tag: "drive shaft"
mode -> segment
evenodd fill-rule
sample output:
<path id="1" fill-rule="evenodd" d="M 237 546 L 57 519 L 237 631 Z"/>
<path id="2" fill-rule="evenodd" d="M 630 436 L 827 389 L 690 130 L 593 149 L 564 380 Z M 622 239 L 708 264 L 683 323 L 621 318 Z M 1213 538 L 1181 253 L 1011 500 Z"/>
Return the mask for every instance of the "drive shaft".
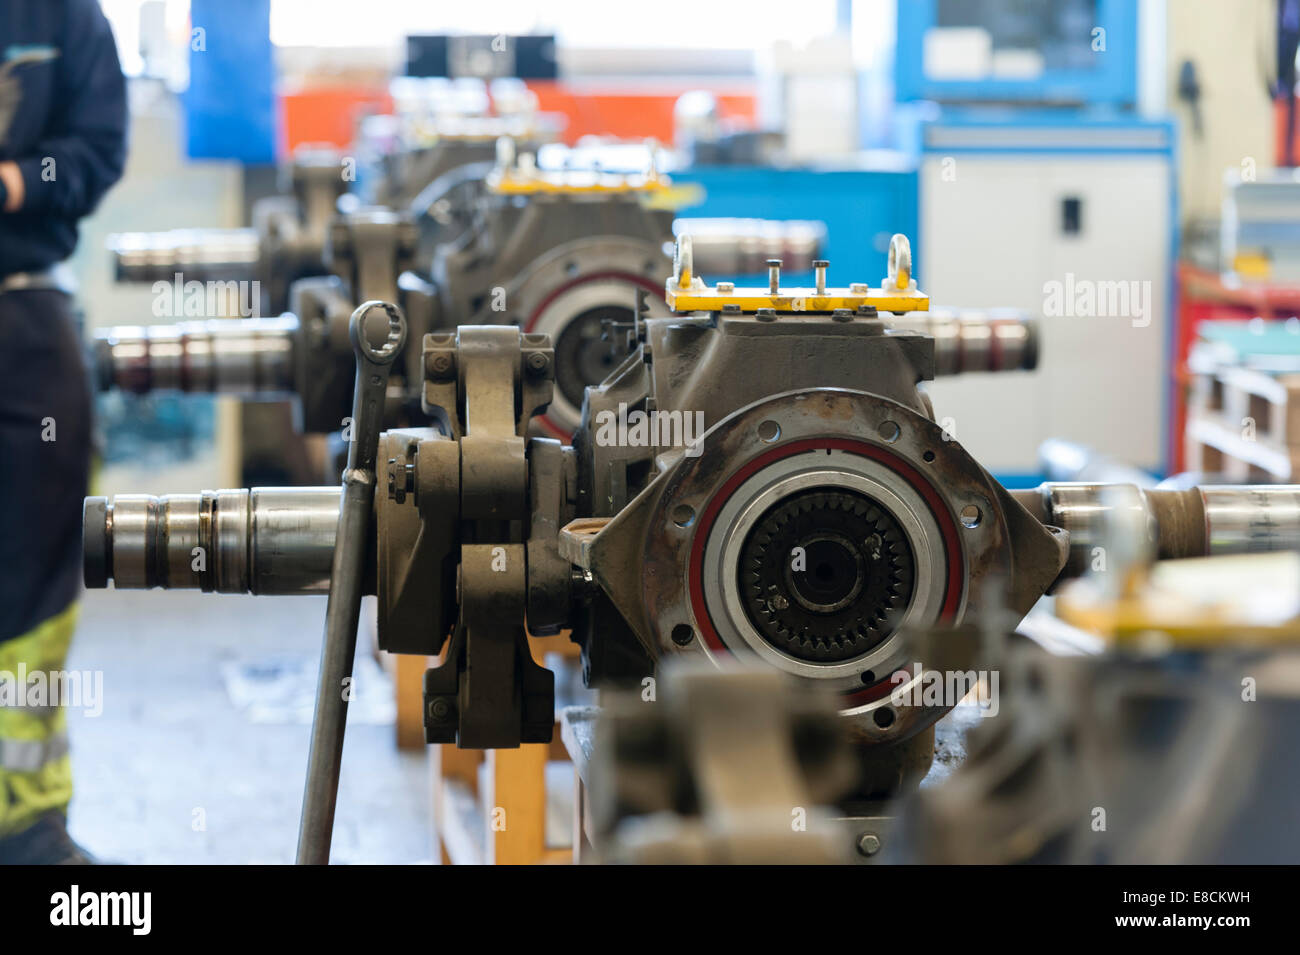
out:
<path id="1" fill-rule="evenodd" d="M 161 325 L 114 327 L 97 332 L 94 348 L 96 379 L 101 390 L 120 389 L 140 394 L 156 391 L 173 391 L 269 398 L 292 394 L 295 386 L 294 351 L 299 322 L 293 314 L 278 317 L 210 320 Z"/>
<path id="2" fill-rule="evenodd" d="M 164 496 L 130 495 L 86 498 L 83 514 L 84 578 L 87 588 L 104 588 L 111 578 L 118 589 L 199 589 L 209 593 L 306 594 L 327 592 L 341 496 L 339 487 L 311 487 L 208 491 Z"/>

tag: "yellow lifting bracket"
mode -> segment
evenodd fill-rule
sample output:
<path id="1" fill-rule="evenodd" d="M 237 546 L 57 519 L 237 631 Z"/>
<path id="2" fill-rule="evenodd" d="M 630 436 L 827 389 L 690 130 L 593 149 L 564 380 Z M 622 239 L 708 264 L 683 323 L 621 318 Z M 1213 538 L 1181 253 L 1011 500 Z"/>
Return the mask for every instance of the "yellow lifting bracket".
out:
<path id="1" fill-rule="evenodd" d="M 665 176 L 654 174 L 637 174 L 605 173 L 591 170 L 569 171 L 542 171 L 532 167 L 493 170 L 486 180 L 490 190 L 499 194 L 514 195 L 554 194 L 559 195 L 605 194 L 618 193 L 651 195 L 672 189 L 672 182 Z"/>
<path id="2" fill-rule="evenodd" d="M 824 259 L 815 261 L 816 288 L 783 288 L 780 284 L 780 260 L 768 260 L 769 288 L 738 288 L 733 283 L 722 282 L 710 287 L 694 272 L 690 235 L 678 235 L 673 274 L 666 285 L 665 296 L 669 308 L 676 312 L 717 311 L 732 305 L 745 313 L 767 308 L 777 312 L 831 312 L 841 309 L 855 310 L 864 306 L 895 313 L 929 310 L 929 296 L 919 290 L 912 276 L 910 246 L 906 236 L 895 234 L 890 243 L 888 274 L 879 287 L 873 288 L 865 283 L 855 283 L 846 288 L 827 288 L 825 282 L 827 263 Z"/>
<path id="3" fill-rule="evenodd" d="M 502 136 L 497 143 L 497 165 L 486 177 L 487 188 L 498 195 L 591 198 L 622 196 L 635 199 L 644 208 L 671 211 L 699 204 L 704 200 L 704 189 L 697 183 L 674 183 L 672 179 L 658 170 L 655 159 L 657 146 L 650 142 L 648 167 L 642 171 L 614 172 L 589 165 L 558 170 L 538 168 L 535 155 L 528 152 L 517 154 L 512 139 Z"/>
<path id="4" fill-rule="evenodd" d="M 498 141 L 497 164 L 485 180 L 490 191 L 506 195 L 533 195 L 540 194 L 577 196 L 588 195 L 635 194 L 644 201 L 660 201 L 674 190 L 671 180 L 659 172 L 654 161 L 654 150 L 650 151 L 650 165 L 644 172 L 616 173 L 593 168 L 554 170 L 539 169 L 532 153 L 516 154 L 513 142 L 504 137 Z"/>

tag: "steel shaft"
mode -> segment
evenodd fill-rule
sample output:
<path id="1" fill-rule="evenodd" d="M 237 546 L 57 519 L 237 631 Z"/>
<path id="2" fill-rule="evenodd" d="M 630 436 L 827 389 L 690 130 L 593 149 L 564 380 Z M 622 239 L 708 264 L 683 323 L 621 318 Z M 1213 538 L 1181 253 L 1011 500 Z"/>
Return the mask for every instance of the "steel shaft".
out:
<path id="1" fill-rule="evenodd" d="M 928 312 L 910 313 L 892 318 L 890 324 L 895 328 L 913 330 L 931 335 L 935 341 L 935 377 L 972 372 L 1004 372 L 1036 369 L 1039 356 L 1038 321 L 1023 313 L 1011 310 L 977 310 L 933 309 Z"/>
<path id="2" fill-rule="evenodd" d="M 111 236 L 108 243 L 114 266 L 115 277 L 118 282 L 172 282 L 176 273 L 181 273 L 186 281 L 252 280 L 256 278 L 261 257 L 261 241 L 257 231 L 250 228 L 199 228 L 156 232 L 122 233 Z"/>
<path id="3" fill-rule="evenodd" d="M 312 487 L 209 491 L 164 496 L 132 495 L 86 498 L 83 514 L 84 576 L 87 588 L 104 588 L 111 579 L 118 589 L 200 589 L 206 592 L 284 595 L 326 592 L 334 549 L 340 494 L 338 487 Z"/>
<path id="4" fill-rule="evenodd" d="M 340 490 L 337 486 L 208 491 L 161 496 L 125 495 L 86 498 L 84 513 L 84 562 L 86 587 L 105 588 L 111 579 L 118 589 L 200 589 L 207 592 L 287 595 L 322 593 L 327 590 L 339 516 Z M 1094 547 L 1103 546 L 1113 509 L 1126 504 L 1140 513 L 1157 558 L 1175 558 L 1300 548 L 1300 486 L 1208 486 L 1181 490 L 1145 489 L 1123 484 L 1051 483 L 1011 493 L 1040 521 L 1065 528 L 1071 534 L 1071 559 L 1066 572 L 1072 576 L 1086 570 Z"/>
<path id="5" fill-rule="evenodd" d="M 1206 486 L 1179 490 L 1142 488 L 1132 484 L 1046 483 L 1034 489 L 1011 492 L 1043 523 L 1064 528 L 1070 535 L 1070 558 L 1063 575 L 1074 576 L 1083 573 L 1095 559 L 1094 549 L 1105 546 L 1117 527 L 1145 528 L 1146 542 L 1153 558 L 1167 559 L 1295 549 L 1300 548 L 1300 485 Z M 1117 522 L 1121 509 L 1136 520 Z"/>
<path id="6" fill-rule="evenodd" d="M 126 326 L 103 329 L 96 334 L 94 350 L 97 381 L 101 390 L 118 388 L 140 394 L 153 391 L 173 391 L 273 398 L 294 393 L 294 349 L 300 323 L 294 315 L 287 314 L 274 318 L 220 319 L 163 325 Z"/>

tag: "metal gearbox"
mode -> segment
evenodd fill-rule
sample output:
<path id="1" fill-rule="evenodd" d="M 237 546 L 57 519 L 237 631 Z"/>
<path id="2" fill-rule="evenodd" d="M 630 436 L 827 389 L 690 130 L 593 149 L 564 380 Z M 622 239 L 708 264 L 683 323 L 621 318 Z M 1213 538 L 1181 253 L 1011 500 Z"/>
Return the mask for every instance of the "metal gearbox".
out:
<path id="1" fill-rule="evenodd" d="M 705 664 L 749 663 L 826 692 L 893 783 L 929 763 L 928 728 L 946 707 L 894 704 L 890 691 L 953 657 L 940 639 L 934 663 L 906 634 L 1023 614 L 1062 575 L 1076 572 L 1099 514 L 1130 507 L 1130 497 L 1095 485 L 1009 493 L 937 425 L 921 383 L 944 371 L 1032 366 L 1034 348 L 1021 335 L 1000 335 L 1012 349 L 954 346 L 938 361 L 933 328 L 917 318 L 929 303 L 910 275 L 906 240 L 897 237 L 890 274 L 878 284 L 828 290 L 822 261 L 812 289 L 783 288 L 777 263 L 765 289 L 704 284 L 694 272 L 689 240 L 682 241 L 664 299 L 689 311 L 660 317 L 627 303 L 626 358 L 585 396 L 573 443 L 527 436 L 531 419 L 555 403 L 561 338 L 504 324 L 428 333 L 401 366 L 418 369 L 423 412 L 439 427 L 388 430 L 379 438 L 373 528 L 366 543 L 366 587 L 379 595 L 379 643 L 387 650 L 445 657 L 426 677 L 426 733 L 429 740 L 495 748 L 551 738 L 552 677 L 531 660 L 525 635 L 569 629 L 581 647 L 586 681 L 602 687 L 641 683 L 666 658 L 687 656 Z M 307 490 L 291 501 L 265 492 L 228 492 L 191 499 L 89 499 L 86 506 L 87 582 L 89 586 L 198 586 L 221 590 L 317 590 L 338 514 L 338 488 Z M 1144 493 L 1146 520 L 1131 525 L 1164 556 L 1273 547 L 1300 537 L 1296 491 L 1196 490 Z M 207 539 L 223 551 L 221 574 L 204 576 L 176 571 L 193 540 Z M 1265 514 L 1274 534 L 1252 534 L 1250 514 Z M 944 324 L 950 345 L 968 336 Z M 880 316 L 909 310 L 896 324 Z"/>

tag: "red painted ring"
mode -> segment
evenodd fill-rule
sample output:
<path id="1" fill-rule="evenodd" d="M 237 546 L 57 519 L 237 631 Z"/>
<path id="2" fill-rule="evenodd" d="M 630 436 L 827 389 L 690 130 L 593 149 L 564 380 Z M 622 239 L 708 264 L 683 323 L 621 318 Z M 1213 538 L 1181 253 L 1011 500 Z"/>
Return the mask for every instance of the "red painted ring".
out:
<path id="1" fill-rule="evenodd" d="M 662 288 L 640 275 L 614 270 L 609 270 L 580 276 L 552 290 L 532 312 L 523 328 L 525 333 L 531 332 L 544 311 L 555 299 L 575 287 L 592 282 L 612 279 L 622 281 L 639 287 L 648 292 L 662 296 L 663 292 Z M 543 428 L 553 436 L 562 440 L 568 440 L 572 434 L 559 427 L 548 414 L 543 414 L 537 419 Z"/>
<path id="2" fill-rule="evenodd" d="M 934 486 L 918 471 L 897 455 L 875 445 L 851 439 L 829 438 L 811 438 L 789 443 L 757 456 L 731 475 L 706 506 L 693 539 L 688 570 L 688 588 L 691 607 L 705 644 L 715 653 L 732 653 L 719 638 L 704 600 L 702 573 L 703 552 L 711 529 L 719 512 L 736 489 L 755 473 L 775 461 L 811 450 L 841 450 L 877 461 L 894 471 L 920 493 L 938 524 L 945 543 L 946 589 L 939 620 L 954 620 L 962 595 L 963 559 L 955 522 Z M 846 697 L 853 706 L 884 697 L 891 691 L 890 674 L 871 686 L 855 691 L 846 691 Z"/>

